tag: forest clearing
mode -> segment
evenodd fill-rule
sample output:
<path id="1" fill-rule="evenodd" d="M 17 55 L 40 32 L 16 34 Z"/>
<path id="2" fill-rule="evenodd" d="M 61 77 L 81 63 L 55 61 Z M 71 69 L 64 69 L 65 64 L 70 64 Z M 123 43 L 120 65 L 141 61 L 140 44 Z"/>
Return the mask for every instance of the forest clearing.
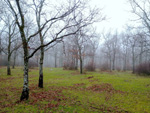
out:
<path id="1" fill-rule="evenodd" d="M 6 75 L 6 67 L 0 67 L 0 112 L 5 113 L 5 112 L 24 113 L 34 112 L 47 113 L 55 112 L 58 113 L 148 113 L 150 110 L 150 77 L 146 76 L 139 76 L 135 75 L 130 72 L 115 71 L 111 71 L 99 72 L 101 71 L 93 72 L 87 72 L 81 75 L 78 71 L 64 70 L 61 68 L 44 68 L 44 88 L 38 88 L 38 68 L 29 69 L 29 99 L 25 101 L 20 101 L 20 95 L 22 91 L 23 75 L 23 67 L 17 67 L 16 69 L 12 69 L 12 75 Z"/>

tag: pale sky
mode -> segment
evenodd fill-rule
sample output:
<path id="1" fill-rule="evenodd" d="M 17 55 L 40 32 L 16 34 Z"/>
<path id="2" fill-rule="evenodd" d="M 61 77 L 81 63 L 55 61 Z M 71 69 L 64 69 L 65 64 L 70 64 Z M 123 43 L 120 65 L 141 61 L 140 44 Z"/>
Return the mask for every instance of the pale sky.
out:
<path id="1" fill-rule="evenodd" d="M 91 0 L 92 5 L 99 7 L 105 8 L 103 9 L 103 13 L 107 16 L 108 19 L 107 20 L 103 22 L 98 24 L 97 27 L 98 30 L 101 29 L 105 28 L 106 31 L 110 29 L 115 29 L 113 30 L 117 29 L 118 31 L 122 31 L 124 28 L 126 24 L 127 23 L 132 19 L 132 15 L 130 11 L 130 6 L 128 2 L 126 1 L 128 0 Z"/>

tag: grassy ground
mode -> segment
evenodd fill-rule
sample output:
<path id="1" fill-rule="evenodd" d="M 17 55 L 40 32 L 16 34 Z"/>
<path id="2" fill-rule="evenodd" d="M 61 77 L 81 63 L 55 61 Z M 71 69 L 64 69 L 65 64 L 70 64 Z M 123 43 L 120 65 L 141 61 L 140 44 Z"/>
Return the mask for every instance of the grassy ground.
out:
<path id="1" fill-rule="evenodd" d="M 45 88 L 41 89 L 37 87 L 38 81 L 38 69 L 30 69 L 29 76 L 30 97 L 28 101 L 20 102 L 19 101 L 22 89 L 23 83 L 23 68 L 12 69 L 12 76 L 6 76 L 6 67 L 0 67 L 0 112 L 28 113 L 37 112 L 49 113 L 53 112 L 60 113 L 115 113 L 150 113 L 150 77 L 144 77 L 136 76 L 128 72 L 88 72 L 82 75 L 75 71 L 70 71 L 64 70 L 60 68 L 57 69 L 53 68 L 45 68 L 44 71 L 44 87 Z"/>

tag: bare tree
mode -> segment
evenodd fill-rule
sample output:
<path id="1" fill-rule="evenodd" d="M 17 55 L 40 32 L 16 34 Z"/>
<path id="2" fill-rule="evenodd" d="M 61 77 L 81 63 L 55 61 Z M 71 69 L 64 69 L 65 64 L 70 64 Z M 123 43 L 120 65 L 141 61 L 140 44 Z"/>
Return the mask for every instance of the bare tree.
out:
<path id="1" fill-rule="evenodd" d="M 80 21 L 80 23 L 74 23 L 70 22 L 72 21 L 74 17 L 72 16 L 71 15 L 73 11 L 79 8 L 80 8 L 81 2 L 79 1 L 73 1 L 73 4 L 70 0 L 69 5 L 67 8 L 63 7 L 65 9 L 60 12 L 61 10 L 57 11 L 60 13 L 57 13 L 51 18 L 45 21 L 36 32 L 32 33 L 29 34 L 32 34 L 28 36 L 25 32 L 26 24 L 25 18 L 26 18 L 28 13 L 31 8 L 26 8 L 28 5 L 29 4 L 25 1 L 16 0 L 14 1 L 5 0 L 5 1 L 9 7 L 14 17 L 19 30 L 22 41 L 24 53 L 24 82 L 22 94 L 20 100 L 28 99 L 29 97 L 28 77 L 28 62 L 31 57 L 40 49 L 45 47 L 51 44 L 61 40 L 65 37 L 67 37 L 71 35 L 75 35 L 80 29 L 94 22 L 90 20 L 94 20 L 93 18 L 94 14 L 90 17 L 85 18 Z M 62 24 L 56 32 L 54 31 L 53 36 L 55 36 L 51 38 L 51 40 L 37 47 L 29 54 L 29 48 L 30 50 L 29 44 L 30 40 L 41 32 L 48 27 L 45 25 L 52 26 L 55 22 L 57 22 L 57 25 L 61 23 L 63 23 Z M 70 32 L 65 32 L 72 28 L 76 28 L 74 31 Z M 79 24 L 81 25 L 77 28 L 75 27 L 79 25 Z M 76 18 L 80 15 L 78 15 L 74 18 Z"/>
<path id="2" fill-rule="evenodd" d="M 115 70 L 115 66 L 116 56 L 117 53 L 119 48 L 118 43 L 118 35 L 117 30 L 115 34 L 114 33 L 112 40 L 111 38 L 112 50 L 112 55 L 113 53 L 112 57 L 113 55 L 112 60 L 112 70 Z"/>
<path id="3" fill-rule="evenodd" d="M 150 34 L 150 17 L 149 13 L 150 1 L 148 0 L 142 0 L 144 1 L 138 0 L 129 0 L 132 10 L 132 14 L 133 13 L 139 18 L 136 20 L 141 20 L 141 24 L 146 28 L 147 28 L 147 29 Z"/>
<path id="4" fill-rule="evenodd" d="M 40 0 L 37 4 L 37 1 L 35 0 L 33 0 L 35 11 L 36 18 L 36 22 L 38 27 L 40 40 L 41 44 L 40 52 L 40 56 L 39 69 L 39 80 L 38 87 L 43 88 L 43 67 L 44 53 L 44 46 L 43 48 L 44 42 L 44 35 L 40 29 L 41 29 L 41 19 L 42 13 L 41 15 L 42 12 L 45 0 Z"/>
<path id="5" fill-rule="evenodd" d="M 121 35 L 121 48 L 123 60 L 123 70 L 126 71 L 127 69 L 127 62 L 130 51 L 129 44 L 129 38 L 127 34 L 123 33 Z"/>
<path id="6" fill-rule="evenodd" d="M 109 32 L 105 34 L 103 32 L 103 36 L 105 40 L 104 45 L 102 49 L 102 52 L 105 53 L 109 61 L 108 60 L 109 63 L 109 67 L 111 71 L 112 63 L 112 53 L 111 42 L 110 37 L 111 39 L 111 32 Z"/>
<path id="7" fill-rule="evenodd" d="M 4 35 L 6 36 L 7 40 L 6 44 L 8 42 L 7 46 L 7 50 L 6 51 L 3 47 L 3 52 L 7 54 L 7 61 L 8 59 L 7 68 L 7 75 L 11 75 L 10 63 L 11 59 L 12 53 L 16 50 L 22 45 L 20 42 L 20 45 L 17 37 L 16 37 L 18 33 L 16 30 L 16 25 L 14 20 L 13 20 L 11 15 L 9 14 L 11 13 L 7 13 L 7 9 L 1 18 L 3 21 L 5 26 Z M 17 42 L 19 43 L 14 43 Z"/>

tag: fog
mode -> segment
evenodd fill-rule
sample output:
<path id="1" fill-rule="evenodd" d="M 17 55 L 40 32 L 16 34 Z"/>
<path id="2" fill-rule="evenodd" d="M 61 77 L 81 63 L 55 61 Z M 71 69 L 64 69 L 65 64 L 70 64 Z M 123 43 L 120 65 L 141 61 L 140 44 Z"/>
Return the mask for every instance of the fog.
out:
<path id="1" fill-rule="evenodd" d="M 14 1 L 2 1 L 0 8 L 1 16 L 0 20 L 1 24 L 0 31 L 0 66 L 24 66 L 25 60 L 25 56 L 29 61 L 29 67 L 40 67 L 41 65 L 45 67 L 62 67 L 68 69 L 78 69 L 82 71 L 82 67 L 85 70 L 89 68 L 93 68 L 90 70 L 97 70 L 95 69 L 104 70 L 130 70 L 135 71 L 136 67 L 143 63 L 149 62 L 150 59 L 149 54 L 149 33 L 150 29 L 148 8 L 150 4 L 148 0 L 141 1 L 127 0 L 115 0 L 111 1 L 107 0 L 76 1 L 65 1 L 65 0 L 49 3 L 49 0 L 33 1 L 20 2 L 21 11 L 20 12 Z M 22 31 L 21 31 L 22 27 L 24 27 Z M 22 32 L 25 32 L 22 36 Z M 26 54 L 25 51 L 29 51 Z"/>

